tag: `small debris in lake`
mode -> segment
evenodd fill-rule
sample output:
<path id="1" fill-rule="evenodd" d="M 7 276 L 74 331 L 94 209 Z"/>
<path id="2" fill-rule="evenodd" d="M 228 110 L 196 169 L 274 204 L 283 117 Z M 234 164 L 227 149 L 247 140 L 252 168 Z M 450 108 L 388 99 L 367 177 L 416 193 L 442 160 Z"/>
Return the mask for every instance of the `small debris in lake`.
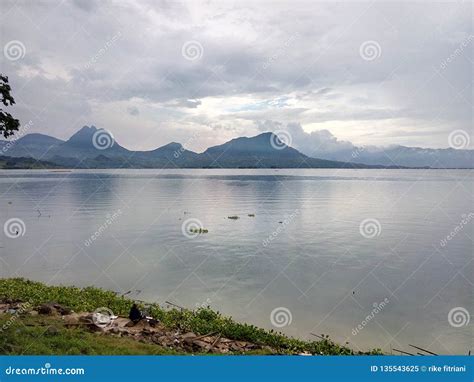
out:
<path id="1" fill-rule="evenodd" d="M 280 221 L 277 223 L 282 224 L 283 224 L 283 221 Z"/>
<path id="2" fill-rule="evenodd" d="M 239 219 L 239 216 L 235 215 L 231 216 L 228 216 L 228 219 L 236 220 Z"/>
<path id="3" fill-rule="evenodd" d="M 38 214 L 37 217 L 39 218 L 43 216 L 40 210 L 38 209 L 36 210 Z M 46 215 L 45 217 L 51 218 L 51 215 Z"/>
<path id="4" fill-rule="evenodd" d="M 248 217 L 255 217 L 255 214 L 248 214 Z"/>
<path id="5" fill-rule="evenodd" d="M 197 233 L 199 234 L 204 233 L 208 233 L 208 229 L 200 228 L 191 228 L 190 231 L 192 233 Z"/>

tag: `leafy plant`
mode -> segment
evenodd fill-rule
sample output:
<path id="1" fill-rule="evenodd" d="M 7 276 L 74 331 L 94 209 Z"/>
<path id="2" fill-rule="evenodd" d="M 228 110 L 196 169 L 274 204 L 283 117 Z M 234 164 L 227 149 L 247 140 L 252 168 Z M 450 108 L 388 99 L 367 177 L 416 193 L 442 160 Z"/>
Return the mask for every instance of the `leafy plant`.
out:
<path id="1" fill-rule="evenodd" d="M 266 330 L 249 324 L 236 322 L 230 317 L 224 316 L 220 313 L 207 307 L 202 307 L 195 310 L 177 309 L 167 310 L 157 304 L 145 304 L 149 314 L 160 321 L 169 328 L 191 331 L 197 334 L 219 333 L 224 337 L 231 339 L 250 342 L 269 347 L 280 354 L 293 354 L 303 352 L 308 352 L 313 354 L 328 355 L 381 354 L 381 350 L 377 349 L 367 352 L 355 352 L 350 348 L 335 343 L 326 336 L 322 339 L 317 341 L 306 341 L 289 337 L 272 330 Z M 92 287 L 80 288 L 68 286 L 48 286 L 43 283 L 17 278 L 0 279 L 0 300 L 14 300 L 27 301 L 33 305 L 37 305 L 48 302 L 56 302 L 78 311 L 92 311 L 100 307 L 106 307 L 112 310 L 115 314 L 128 315 L 129 310 L 134 301 L 118 295 L 114 292 Z"/>

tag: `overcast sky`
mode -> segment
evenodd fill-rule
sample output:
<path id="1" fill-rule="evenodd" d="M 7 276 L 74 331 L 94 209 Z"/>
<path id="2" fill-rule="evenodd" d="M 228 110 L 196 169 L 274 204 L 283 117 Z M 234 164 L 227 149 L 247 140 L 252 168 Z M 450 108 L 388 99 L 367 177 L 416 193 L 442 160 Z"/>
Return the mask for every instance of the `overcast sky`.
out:
<path id="1" fill-rule="evenodd" d="M 120 144 L 131 149 L 151 149 L 175 140 L 197 151 L 242 135 L 251 136 L 267 130 L 290 130 L 294 146 L 326 143 L 338 146 L 346 144 L 381 145 L 398 144 L 427 147 L 448 147 L 449 133 L 460 128 L 470 135 L 470 148 L 474 146 L 473 131 L 473 4 L 469 1 L 430 3 L 391 2 L 341 3 L 306 1 L 189 1 L 52 1 L 1 0 L 0 39 L 3 51 L 0 71 L 9 76 L 17 104 L 13 111 L 25 126 L 31 120 L 27 132 L 40 132 L 65 139 L 85 124 L 109 129 Z"/>

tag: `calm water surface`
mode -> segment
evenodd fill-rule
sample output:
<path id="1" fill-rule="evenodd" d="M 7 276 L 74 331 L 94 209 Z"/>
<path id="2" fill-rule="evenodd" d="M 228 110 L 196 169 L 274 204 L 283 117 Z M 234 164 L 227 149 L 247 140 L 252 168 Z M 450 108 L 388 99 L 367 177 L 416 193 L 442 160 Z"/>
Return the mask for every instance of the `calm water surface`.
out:
<path id="1" fill-rule="evenodd" d="M 25 222 L 25 235 L 9 239 L 2 231 L 0 238 L 0 277 L 20 276 L 55 284 L 97 285 L 122 293 L 130 291 L 133 298 L 163 303 L 168 300 L 184 306 L 208 305 L 239 320 L 272 329 L 271 312 L 277 308 L 286 308 L 286 325 L 279 330 L 293 336 L 308 338 L 310 332 L 328 334 L 338 342 L 349 342 L 354 349 L 399 348 L 410 351 L 409 342 L 442 353 L 465 353 L 472 348 L 473 317 L 467 325 L 456 327 L 449 324 L 448 315 L 453 308 L 462 307 L 473 315 L 473 239 L 474 235 L 473 200 L 474 171 L 466 170 L 316 170 L 109 170 L 60 172 L 42 171 L 0 171 L 0 224 L 17 217 Z M 183 225 L 195 218 L 210 232 L 190 238 L 183 234 Z M 359 227 L 366 218 L 374 225 Z M 455 229 L 450 241 L 441 243 Z M 231 215 L 240 216 L 238 220 L 227 219 Z"/>

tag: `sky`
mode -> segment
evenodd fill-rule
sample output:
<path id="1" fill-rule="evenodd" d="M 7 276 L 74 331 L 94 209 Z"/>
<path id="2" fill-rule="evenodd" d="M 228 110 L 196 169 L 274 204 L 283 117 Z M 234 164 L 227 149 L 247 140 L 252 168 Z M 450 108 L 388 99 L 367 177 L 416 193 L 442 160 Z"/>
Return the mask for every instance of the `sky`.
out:
<path id="1" fill-rule="evenodd" d="M 439 148 L 449 147 L 448 137 L 453 131 L 462 130 L 469 139 L 467 148 L 474 148 L 473 129 L 473 67 L 474 35 L 472 23 L 473 4 L 469 1 L 427 2 L 397 2 L 237 1 L 51 1 L 2 0 L 0 18 L 1 72 L 9 76 L 17 104 L 10 111 L 22 122 L 24 133 L 39 132 L 66 139 L 85 124 L 111 131 L 117 142 L 130 149 L 147 151 L 175 140 L 191 150 L 200 151 L 238 136 L 253 136 L 265 131 L 287 132 L 293 146 L 308 151 L 319 145 L 336 149 L 352 144 L 384 146 L 399 145 Z"/>

